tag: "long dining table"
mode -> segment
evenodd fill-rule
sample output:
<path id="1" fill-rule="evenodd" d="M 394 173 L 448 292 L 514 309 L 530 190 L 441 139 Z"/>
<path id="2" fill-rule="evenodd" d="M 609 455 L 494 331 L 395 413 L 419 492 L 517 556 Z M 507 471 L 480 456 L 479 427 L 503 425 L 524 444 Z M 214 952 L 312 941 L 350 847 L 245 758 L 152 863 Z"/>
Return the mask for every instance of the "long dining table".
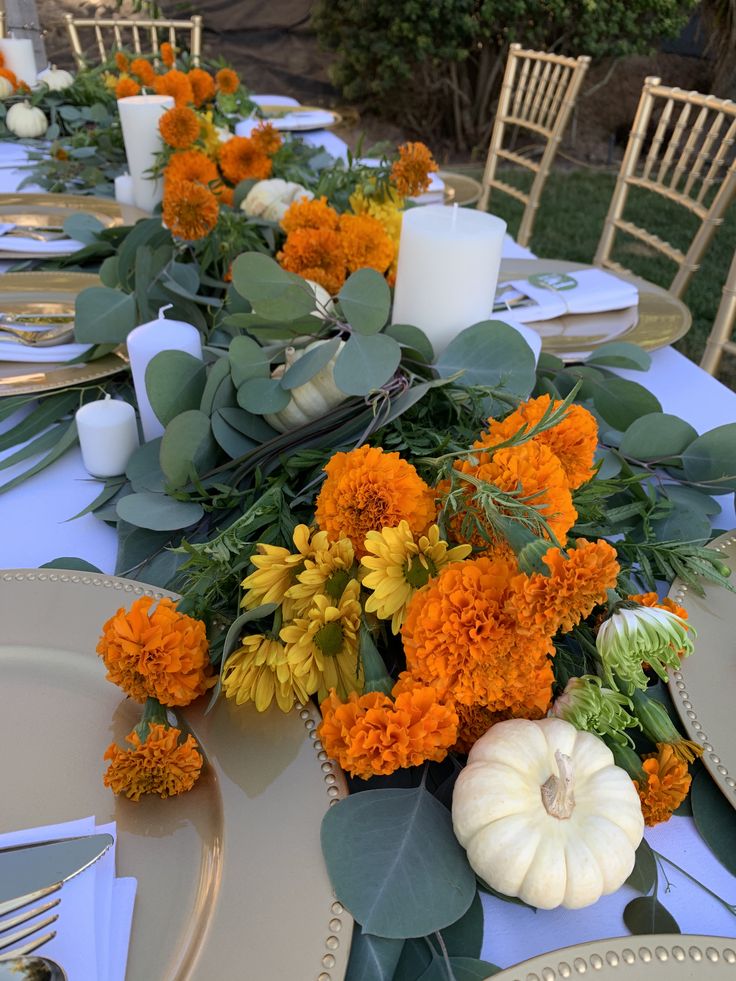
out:
<path id="1" fill-rule="evenodd" d="M 84 469 L 79 448 L 73 448 L 45 470 L 6 493 L 0 493 L 0 567 L 7 569 L 34 568 L 62 557 L 82 558 L 108 575 L 115 571 L 116 530 L 90 514 L 75 518 L 99 493 L 99 482 L 89 477 Z M 482 957 L 502 967 L 569 944 L 626 935 L 622 909 L 637 893 L 627 886 L 584 910 L 534 911 L 484 895 L 485 933 Z M 699 433 L 736 420 L 736 395 L 670 346 L 653 352 L 650 370 L 644 373 L 618 369 L 620 375 L 645 385 L 660 401 L 663 411 L 676 414 L 690 422 Z M 691 817 L 674 817 L 667 823 L 645 832 L 650 845 L 717 894 L 732 902 L 736 901 L 736 879 L 718 861 L 701 839 Z M 736 937 L 736 916 L 683 874 L 667 866 L 668 887 L 660 886 L 660 897 L 686 933 Z M 26 172 L 17 145 L 0 145 L 0 191 L 13 191 Z M 718 498 L 722 511 L 714 520 L 714 527 L 726 530 L 736 527 L 732 495 Z M 14 479 L 31 461 L 0 471 L 1 483 Z M 18 413 L 0 424 L 0 433 L 21 418 Z M 506 256 L 517 258 L 524 254 L 507 245 Z M 17 447 L 0 452 L 0 459 L 6 458 Z"/>

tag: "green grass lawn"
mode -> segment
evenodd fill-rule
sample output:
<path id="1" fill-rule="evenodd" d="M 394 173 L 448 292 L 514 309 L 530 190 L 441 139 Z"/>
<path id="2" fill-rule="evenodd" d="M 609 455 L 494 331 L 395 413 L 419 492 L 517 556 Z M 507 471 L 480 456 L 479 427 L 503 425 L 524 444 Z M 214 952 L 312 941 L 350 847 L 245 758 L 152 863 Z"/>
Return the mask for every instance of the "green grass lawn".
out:
<path id="1" fill-rule="evenodd" d="M 552 172 L 544 189 L 531 243 L 532 250 L 540 257 L 566 259 L 579 262 L 592 262 L 614 187 L 616 174 L 599 171 L 577 170 Z M 693 324 L 688 334 L 674 345 L 693 361 L 699 362 L 719 303 L 724 282 L 736 245 L 736 206 L 732 206 L 723 223 L 718 229 L 684 298 L 693 315 Z M 684 209 L 650 193 L 635 194 L 632 189 L 623 215 L 684 251 L 697 220 Z M 640 242 L 618 234 L 613 258 L 633 272 L 667 288 L 676 271 L 675 265 Z M 517 230 L 523 206 L 505 194 L 493 193 L 490 210 L 507 221 L 511 235 Z M 717 377 L 736 391 L 736 358 L 725 354 Z M 515 183 L 518 172 L 504 172 L 502 179 Z"/>

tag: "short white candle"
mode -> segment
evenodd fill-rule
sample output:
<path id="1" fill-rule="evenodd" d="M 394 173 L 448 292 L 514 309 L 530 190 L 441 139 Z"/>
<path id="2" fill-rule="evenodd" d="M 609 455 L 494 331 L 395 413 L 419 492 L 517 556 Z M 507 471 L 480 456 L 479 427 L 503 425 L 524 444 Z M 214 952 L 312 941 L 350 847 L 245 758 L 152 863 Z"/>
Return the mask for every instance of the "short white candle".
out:
<path id="1" fill-rule="evenodd" d="M 0 38 L 0 53 L 4 56 L 5 67 L 14 73 L 19 81 L 24 81 L 30 88 L 37 84 L 37 68 L 32 40 L 25 38 Z"/>
<path id="2" fill-rule="evenodd" d="M 116 177 L 114 181 L 114 190 L 115 200 L 122 205 L 134 205 L 134 195 L 133 180 L 130 174 L 126 173 Z"/>
<path id="3" fill-rule="evenodd" d="M 471 325 L 490 318 L 494 300 L 506 223 L 492 215 L 455 206 L 429 205 L 408 210 L 403 214 L 392 322 L 413 325 L 425 332 L 438 356 L 457 334 Z"/>
<path id="4" fill-rule="evenodd" d="M 135 411 L 132 405 L 124 401 L 113 399 L 108 395 L 105 399 L 91 402 L 81 407 L 76 414 L 77 429 L 84 466 L 90 475 L 98 477 L 109 477 L 123 474 L 133 452 L 139 445 L 139 439 Z"/>
<path id="5" fill-rule="evenodd" d="M 129 333 L 126 341 L 144 437 L 147 442 L 163 434 L 165 428 L 155 414 L 148 398 L 145 377 L 148 365 L 155 355 L 163 351 L 174 350 L 183 351 L 202 360 L 202 351 L 200 334 L 196 327 L 188 323 L 164 318 L 165 307 L 160 310 L 157 319 L 137 327 Z"/>
<path id="6" fill-rule="evenodd" d="M 138 95 L 117 100 L 128 166 L 132 180 L 133 202 L 137 207 L 150 213 L 161 200 L 163 191 L 162 181 L 146 175 L 154 165 L 156 156 L 162 151 L 163 143 L 159 130 L 159 120 L 164 113 L 175 105 L 173 96 L 157 95 Z"/>

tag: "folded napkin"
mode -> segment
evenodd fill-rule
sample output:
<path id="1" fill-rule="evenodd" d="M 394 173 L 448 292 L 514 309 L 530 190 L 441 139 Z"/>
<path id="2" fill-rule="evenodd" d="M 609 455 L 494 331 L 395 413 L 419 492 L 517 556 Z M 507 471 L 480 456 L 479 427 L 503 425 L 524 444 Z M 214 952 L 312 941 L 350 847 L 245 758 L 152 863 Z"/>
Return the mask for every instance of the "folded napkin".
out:
<path id="1" fill-rule="evenodd" d="M 7 234 L 15 229 L 16 225 L 12 223 L 0 223 L 0 252 L 38 253 L 48 255 L 68 255 L 84 247 L 84 243 L 68 238 L 43 240 L 17 235 L 11 236 Z"/>
<path id="2" fill-rule="evenodd" d="M 314 128 L 327 126 L 334 122 L 334 116 L 330 111 L 318 109 L 299 112 L 289 113 L 281 116 L 274 117 L 267 120 L 275 129 L 282 130 L 299 129 L 305 126 L 315 127 Z"/>
<path id="3" fill-rule="evenodd" d="M 115 843 L 93 866 L 64 883 L 59 894 L 61 900 L 55 911 L 60 915 L 55 925 L 58 934 L 39 950 L 39 954 L 56 960 L 64 969 L 70 981 L 124 981 L 127 961 L 136 885 L 135 878 L 115 878 Z M 87 817 L 76 821 L 0 834 L 0 847 L 32 843 L 99 832 L 108 832 L 116 838 L 116 824 L 96 825 L 94 817 Z"/>
<path id="4" fill-rule="evenodd" d="M 89 351 L 93 345 L 87 344 L 69 343 L 39 347 L 34 347 L 14 341 L 2 341 L 3 335 L 0 331 L 0 362 L 43 363 L 60 363 L 70 361 Z"/>
<path id="5" fill-rule="evenodd" d="M 527 323 L 549 320 L 570 314 L 589 314 L 629 308 L 638 305 L 638 291 L 635 286 L 599 269 L 588 269 L 566 273 L 540 273 L 525 279 L 515 280 L 502 284 L 497 291 L 494 312 L 510 313 L 517 322 Z"/>

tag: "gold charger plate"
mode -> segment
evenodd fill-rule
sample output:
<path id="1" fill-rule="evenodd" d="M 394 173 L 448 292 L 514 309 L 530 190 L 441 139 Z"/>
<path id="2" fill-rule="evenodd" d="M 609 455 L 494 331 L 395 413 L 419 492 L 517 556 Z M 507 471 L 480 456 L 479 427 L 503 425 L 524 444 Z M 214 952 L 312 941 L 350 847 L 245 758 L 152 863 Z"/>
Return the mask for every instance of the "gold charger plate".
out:
<path id="1" fill-rule="evenodd" d="M 345 974 L 352 931 L 352 918 L 334 898 L 321 854 L 320 823 L 329 805 L 347 793 L 344 780 L 314 736 L 318 716 L 313 706 L 285 715 L 277 709 L 258 714 L 250 704 L 238 707 L 223 699 L 205 716 L 206 704 L 186 709 L 185 715 L 209 762 L 193 790 L 179 798 L 132 801 L 116 798 L 102 785 L 104 748 L 114 739 L 120 742 L 139 720 L 141 709 L 108 681 L 95 649 L 104 620 L 142 595 L 159 597 L 173 594 L 117 577 L 47 570 L 10 570 L 0 573 L 0 740 L 5 748 L 3 805 L 0 809 L 0 832 L 95 814 L 98 822 L 118 822 L 117 874 L 138 878 L 127 978 L 131 981 L 208 981 L 214 978 L 315 979 L 341 981 Z"/>
<path id="2" fill-rule="evenodd" d="M 101 285 L 99 278 L 93 274 L 61 271 L 7 273 L 0 276 L 0 309 L 1 313 L 28 314 L 73 313 L 77 294 L 88 287 Z M 42 393 L 106 377 L 125 369 L 127 362 L 122 354 L 112 353 L 94 361 L 71 364 L 67 363 L 11 362 L 0 360 L 0 396 Z"/>
<path id="3" fill-rule="evenodd" d="M 658 286 L 632 275 L 618 277 L 635 284 L 639 290 L 639 307 L 621 311 L 564 317 L 532 325 L 542 336 L 542 350 L 568 361 L 583 360 L 600 346 L 614 340 L 635 343 L 647 350 L 654 350 L 672 343 L 688 332 L 692 321 L 691 313 L 685 304 Z M 547 272 L 572 272 L 593 268 L 588 265 L 565 260 L 537 259 L 502 259 L 498 283 L 516 279 L 526 279 L 529 275 Z"/>
<path id="4" fill-rule="evenodd" d="M 322 107 L 301 105 L 297 106 L 271 105 L 263 105 L 259 107 L 266 120 L 278 124 L 286 116 L 317 112 L 324 113 L 330 117 L 329 121 L 317 123 L 307 120 L 301 122 L 297 120 L 287 126 L 277 125 L 278 129 L 288 132 L 303 132 L 313 130 L 329 129 L 342 123 L 342 116 L 333 110 L 326 109 Z"/>
<path id="5" fill-rule="evenodd" d="M 736 595 L 714 584 L 702 582 L 705 593 L 704 597 L 700 597 L 678 580 L 674 580 L 669 593 L 670 597 L 688 611 L 688 620 L 697 632 L 694 654 L 682 660 L 680 669 L 670 675 L 669 689 L 688 736 L 704 748 L 702 761 L 729 802 L 736 808 L 736 739 L 734 735 L 733 691 L 736 678 L 736 659 L 734 655 L 734 638 L 736 634 Z M 716 538 L 709 546 L 720 551 L 726 564 L 732 568 L 730 583 L 736 588 L 736 530 Z"/>
<path id="6" fill-rule="evenodd" d="M 658 935 L 632 936 L 583 943 L 538 956 L 493 975 L 492 981 L 559 981 L 589 974 L 602 981 L 694 981 L 707 981 L 736 976 L 736 941 L 727 938 L 707 936 L 662 934 Z"/>
<path id="7" fill-rule="evenodd" d="M 462 174 L 440 170 L 437 175 L 445 183 L 445 204 L 457 204 L 461 206 L 468 206 L 477 203 L 482 193 L 482 186 L 479 181 Z"/>
<path id="8" fill-rule="evenodd" d="M 11 222 L 32 228 L 61 225 L 71 214 L 84 213 L 97 218 L 105 228 L 133 224 L 141 218 L 151 217 L 135 207 L 120 204 L 112 199 L 80 195 L 45 193 L 13 193 L 0 195 L 0 222 Z M 29 251 L 25 252 L 3 250 L 0 235 L 0 259 L 39 258 L 61 258 L 58 252 Z"/>

